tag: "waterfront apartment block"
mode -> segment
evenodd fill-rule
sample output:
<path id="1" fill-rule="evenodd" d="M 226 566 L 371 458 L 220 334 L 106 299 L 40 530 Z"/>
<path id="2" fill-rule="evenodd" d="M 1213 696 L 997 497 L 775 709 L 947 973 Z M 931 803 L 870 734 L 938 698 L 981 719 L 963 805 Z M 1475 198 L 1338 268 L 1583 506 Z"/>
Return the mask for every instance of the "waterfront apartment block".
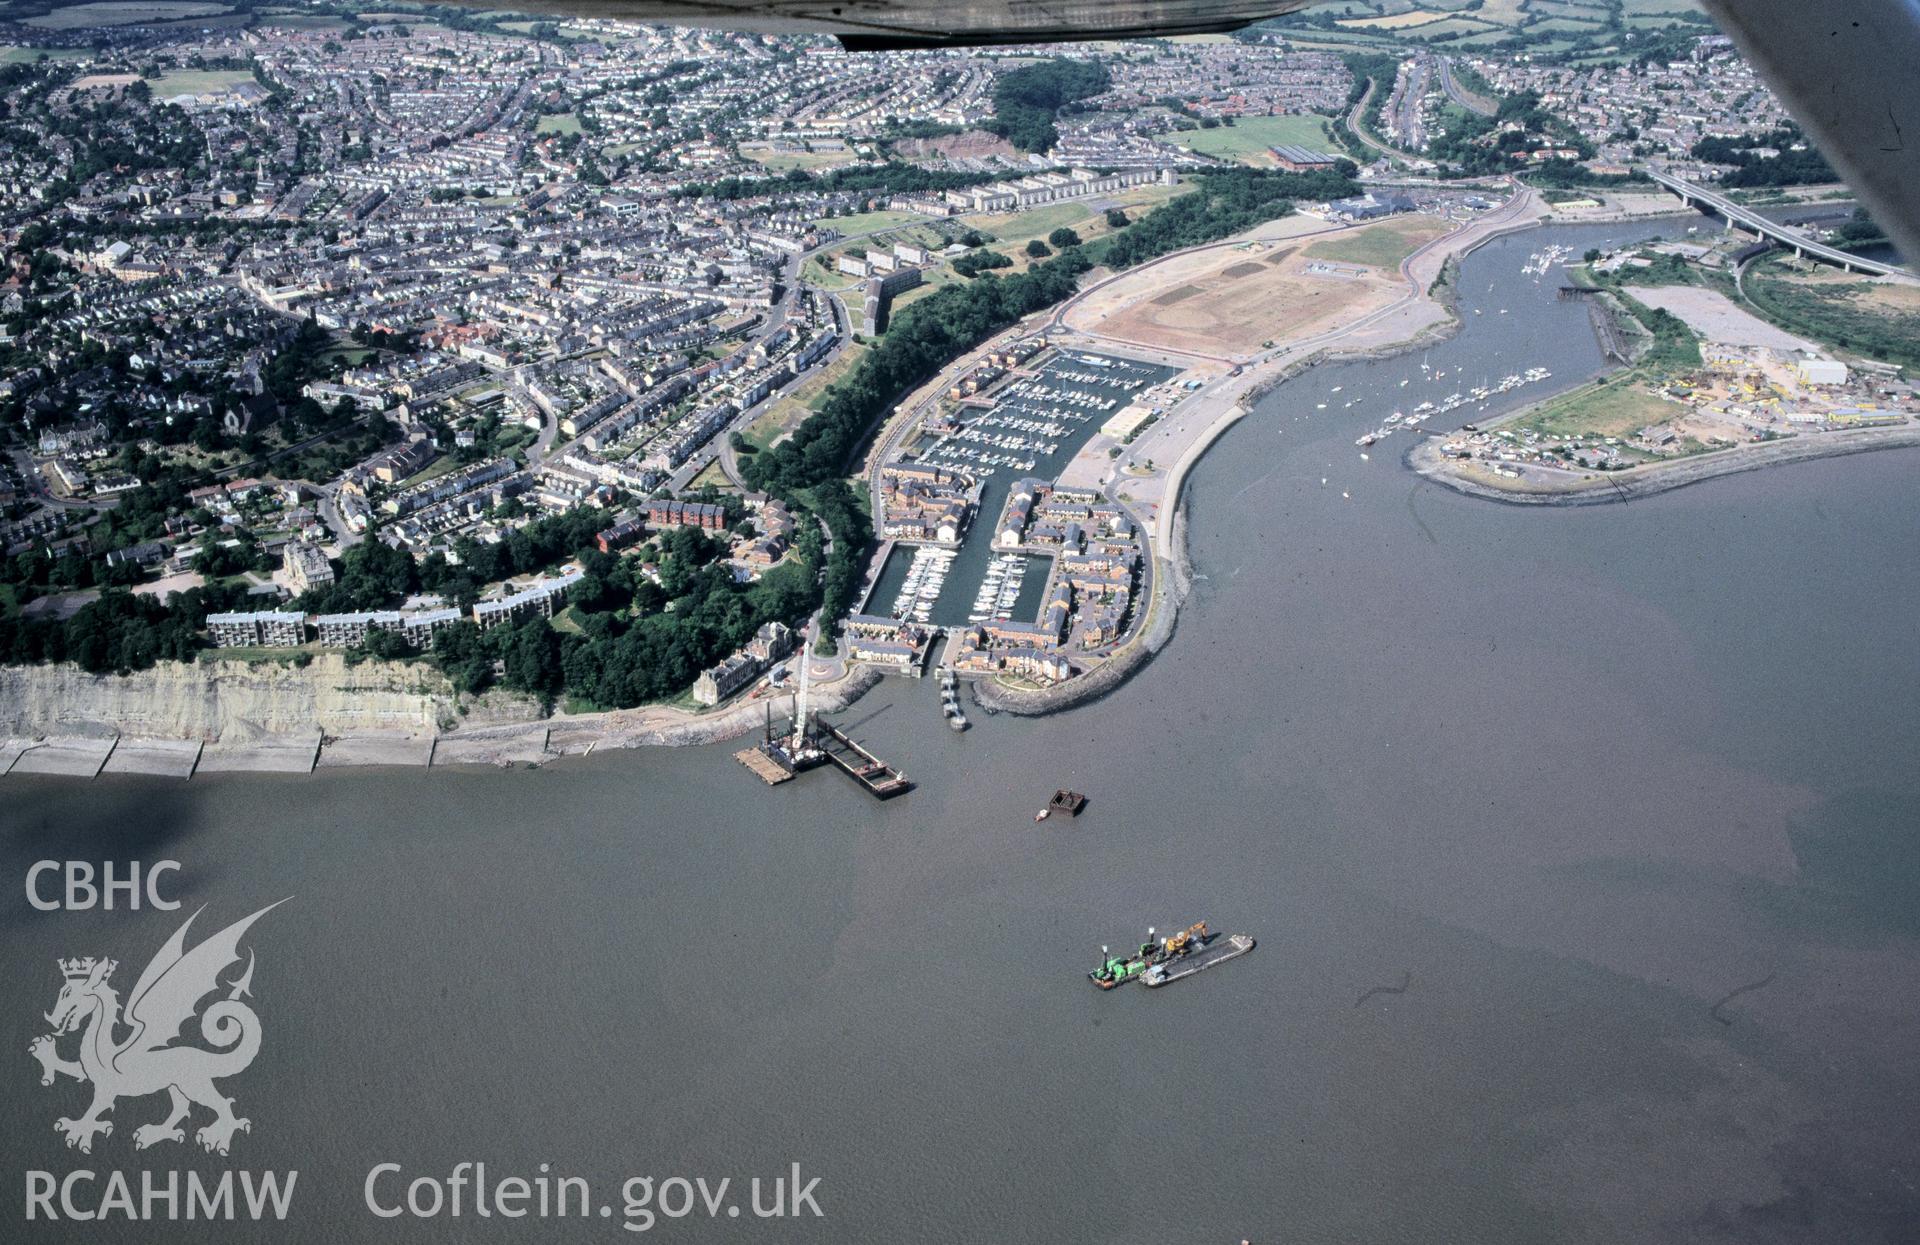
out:
<path id="1" fill-rule="evenodd" d="M 848 617 L 845 626 L 845 637 L 848 653 L 854 659 L 913 673 L 919 670 L 934 633 L 910 621 L 886 616 L 856 614 Z"/>
<path id="2" fill-rule="evenodd" d="M 1118 505 L 1107 500 L 1095 489 L 1058 487 L 1036 479 L 1022 479 L 1010 488 L 995 535 L 995 544 L 1006 550 L 1026 548 L 1079 553 L 1090 539 L 1107 536 L 1130 540 L 1135 537 L 1134 523 Z"/>
<path id="3" fill-rule="evenodd" d="M 913 465 L 893 465 L 882 470 L 880 532 L 885 538 L 953 546 L 961 541 L 980 498 L 981 486 L 965 475 L 945 468 Z"/>

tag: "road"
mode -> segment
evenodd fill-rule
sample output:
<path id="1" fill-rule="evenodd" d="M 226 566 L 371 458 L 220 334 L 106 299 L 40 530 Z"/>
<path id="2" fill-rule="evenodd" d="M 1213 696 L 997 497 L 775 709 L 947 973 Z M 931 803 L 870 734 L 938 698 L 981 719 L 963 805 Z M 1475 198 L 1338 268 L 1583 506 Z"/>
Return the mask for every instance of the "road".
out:
<path id="1" fill-rule="evenodd" d="M 1390 101 L 1392 116 L 1388 124 L 1390 137 L 1407 151 L 1418 151 L 1426 145 L 1422 115 L 1423 100 L 1431 87 L 1434 65 L 1432 58 L 1421 55 L 1408 63 L 1403 81 L 1397 80 L 1394 95 Z"/>
<path id="2" fill-rule="evenodd" d="M 1648 168 L 1646 175 L 1690 204 L 1707 208 L 1728 222 L 1760 235 L 1769 237 L 1794 250 L 1797 254 L 1840 267 L 1849 272 L 1861 271 L 1883 276 L 1914 276 L 1910 272 L 1894 265 L 1862 257 L 1816 241 L 1761 214 L 1734 202 L 1725 196 L 1657 169 Z"/>
<path id="3" fill-rule="evenodd" d="M 1387 145 L 1367 132 L 1360 123 L 1374 94 L 1380 88 L 1377 79 L 1369 79 L 1368 89 L 1343 120 L 1344 127 L 1362 143 L 1389 158 L 1408 159 L 1417 158 Z"/>
<path id="4" fill-rule="evenodd" d="M 1453 74 L 1450 58 L 1440 57 L 1437 62 L 1442 86 L 1449 98 L 1462 107 L 1481 116 L 1490 117 L 1497 113 L 1497 105 L 1486 98 L 1461 86 Z"/>

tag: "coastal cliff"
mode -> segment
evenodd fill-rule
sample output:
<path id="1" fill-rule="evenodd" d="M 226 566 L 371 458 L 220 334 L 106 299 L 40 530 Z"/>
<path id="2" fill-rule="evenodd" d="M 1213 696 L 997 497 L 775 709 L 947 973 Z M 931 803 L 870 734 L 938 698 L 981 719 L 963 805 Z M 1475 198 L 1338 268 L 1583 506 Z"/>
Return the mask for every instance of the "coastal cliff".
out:
<path id="1" fill-rule="evenodd" d="M 301 667 L 290 663 L 220 661 L 163 664 L 124 676 L 90 674 L 71 664 L 0 667 L 0 735 L 27 736 L 119 733 L 144 737 L 248 742 L 272 736 L 320 733 L 331 735 L 372 733 L 421 734 L 530 721 L 540 716 L 536 702 L 498 690 L 476 698 L 460 697 L 439 670 L 423 663 L 366 662 L 351 666 L 340 655 L 326 654 Z"/>

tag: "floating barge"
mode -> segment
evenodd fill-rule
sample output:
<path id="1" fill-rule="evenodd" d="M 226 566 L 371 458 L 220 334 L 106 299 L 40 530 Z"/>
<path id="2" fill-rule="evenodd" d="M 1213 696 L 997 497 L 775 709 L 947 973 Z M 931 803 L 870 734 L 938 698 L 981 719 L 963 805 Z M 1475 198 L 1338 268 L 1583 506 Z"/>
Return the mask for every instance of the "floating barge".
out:
<path id="1" fill-rule="evenodd" d="M 1147 987 L 1158 987 L 1248 953 L 1255 947 L 1255 940 L 1246 934 L 1233 934 L 1180 957 L 1149 966 L 1141 976 L 1142 983 Z"/>
<path id="2" fill-rule="evenodd" d="M 804 770 L 831 763 L 845 773 L 876 798 L 886 800 L 910 791 L 913 787 L 900 772 L 839 729 L 821 720 L 808 710 L 808 691 L 813 628 L 810 624 L 799 647 L 800 678 L 789 729 L 775 735 L 771 703 L 767 707 L 766 727 L 762 742 L 734 754 L 735 759 L 770 786 L 788 782 Z"/>
<path id="3" fill-rule="evenodd" d="M 899 771 L 838 728 L 815 717 L 788 732 L 774 733 L 770 707 L 764 740 L 735 754 L 735 759 L 771 787 L 792 780 L 802 771 L 831 763 L 878 799 L 890 799 L 912 790 L 912 785 Z"/>
<path id="4" fill-rule="evenodd" d="M 734 753 L 735 759 L 770 786 L 790 781 L 796 776 L 795 770 L 789 768 L 762 746 L 755 746 Z"/>
<path id="5" fill-rule="evenodd" d="M 1255 947 L 1254 939 L 1242 933 L 1223 937 L 1211 932 L 1204 920 L 1170 936 L 1156 938 L 1154 929 L 1149 929 L 1147 938 L 1133 954 L 1114 955 L 1103 945 L 1101 964 L 1087 976 L 1100 989 L 1109 990 L 1136 980 L 1151 988 L 1161 986 L 1246 954 Z"/>
<path id="6" fill-rule="evenodd" d="M 812 723 L 811 739 L 830 761 L 878 799 L 889 799 L 910 791 L 913 787 L 900 772 L 836 727 L 817 718 Z"/>
<path id="7" fill-rule="evenodd" d="M 1061 788 L 1055 792 L 1046 806 L 1039 811 L 1033 819 L 1037 822 L 1047 820 L 1050 816 L 1056 813 L 1075 818 L 1085 806 L 1087 799 L 1083 794 Z"/>

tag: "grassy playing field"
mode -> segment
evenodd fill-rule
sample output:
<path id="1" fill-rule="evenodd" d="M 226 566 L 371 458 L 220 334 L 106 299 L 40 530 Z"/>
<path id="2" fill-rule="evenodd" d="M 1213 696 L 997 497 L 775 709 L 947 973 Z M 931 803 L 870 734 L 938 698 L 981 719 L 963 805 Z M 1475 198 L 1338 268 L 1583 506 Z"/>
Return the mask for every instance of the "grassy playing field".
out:
<path id="1" fill-rule="evenodd" d="M 185 94 L 195 94 L 222 89 L 239 83 L 256 81 L 251 70 L 183 70 L 167 72 L 149 83 L 153 98 L 162 100 Z"/>
<path id="2" fill-rule="evenodd" d="M 856 162 L 857 158 L 850 150 L 808 152 L 804 151 L 777 151 L 762 147 L 750 149 L 743 147 L 741 155 L 771 172 L 785 172 L 793 169 L 812 170 L 837 167 Z"/>
<path id="3" fill-rule="evenodd" d="M 1389 219 L 1363 229 L 1310 244 L 1305 252 L 1309 257 L 1343 263 L 1361 264 L 1386 269 L 1395 268 L 1421 245 L 1449 231 L 1448 223 L 1426 216 L 1404 216 Z"/>
<path id="4" fill-rule="evenodd" d="M 1670 417 L 1679 409 L 1651 392 L 1637 373 L 1629 373 L 1550 399 L 1509 425 L 1517 431 L 1531 430 L 1548 437 L 1593 436 L 1631 437 L 1638 429 Z"/>
<path id="5" fill-rule="evenodd" d="M 74 60 L 85 59 L 93 55 L 91 49 L 47 48 L 5 46 L 0 48 L 0 65 L 37 62 L 43 57 L 52 60 Z"/>
<path id="6" fill-rule="evenodd" d="M 1271 165 L 1275 163 L 1267 149 L 1276 145 L 1297 145 L 1319 150 L 1338 151 L 1327 134 L 1323 118 L 1312 115 L 1238 118 L 1234 125 L 1186 132 L 1177 137 L 1181 145 L 1199 154 L 1250 164 Z"/>
<path id="7" fill-rule="evenodd" d="M 545 115 L 539 118 L 536 128 L 536 134 L 576 134 L 581 132 L 581 125 L 577 115 L 569 113 Z"/>

